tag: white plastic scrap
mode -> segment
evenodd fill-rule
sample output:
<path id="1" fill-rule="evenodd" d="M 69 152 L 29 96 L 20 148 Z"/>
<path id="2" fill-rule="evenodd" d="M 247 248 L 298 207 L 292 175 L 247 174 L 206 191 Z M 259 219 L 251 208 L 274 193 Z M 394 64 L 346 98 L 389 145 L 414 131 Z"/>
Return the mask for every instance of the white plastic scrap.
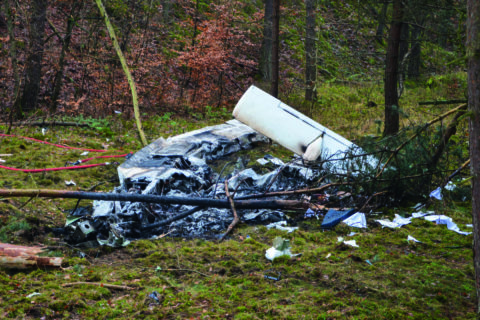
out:
<path id="1" fill-rule="evenodd" d="M 467 232 L 461 231 L 460 230 L 456 223 L 453 222 L 452 218 L 449 217 L 444 215 L 431 215 L 429 216 L 425 216 L 424 219 L 429 221 L 434 222 L 437 224 L 446 224 L 448 229 L 456 232 L 463 235 L 467 235 L 471 234 L 471 232 Z"/>
<path id="2" fill-rule="evenodd" d="M 76 183 L 72 180 L 68 180 L 70 181 L 65 180 L 66 187 L 67 186 L 76 186 Z"/>
<path id="3" fill-rule="evenodd" d="M 451 181 L 450 180 L 444 188 L 447 190 L 451 191 L 455 189 L 456 187 L 456 185 Z"/>
<path id="4" fill-rule="evenodd" d="M 270 260 L 273 261 L 275 258 L 286 255 L 290 257 L 292 257 L 300 255 L 301 254 L 292 254 L 290 250 L 290 241 L 286 239 L 284 239 L 280 237 L 276 237 L 273 242 L 273 246 L 266 251 L 265 257 Z"/>
<path id="5" fill-rule="evenodd" d="M 289 233 L 294 231 L 298 229 L 298 227 L 288 227 L 286 221 L 277 221 L 279 222 L 274 222 L 267 225 L 266 224 L 267 229 L 275 228 L 279 230 L 286 231 Z"/>
<path id="6" fill-rule="evenodd" d="M 355 247 L 360 247 L 356 244 L 356 240 L 347 240 L 349 241 L 344 241 L 343 243 L 350 246 Z"/>
<path id="7" fill-rule="evenodd" d="M 408 235 L 407 240 L 408 241 L 413 241 L 418 243 L 422 243 L 422 242 L 416 239 L 410 235 Z"/>
<path id="8" fill-rule="evenodd" d="M 89 154 L 89 151 L 85 151 L 80 154 L 81 156 L 85 156 Z"/>
<path id="9" fill-rule="evenodd" d="M 349 240 L 345 241 L 343 237 L 337 237 L 337 241 L 340 242 L 342 242 L 347 245 L 354 247 L 360 247 L 356 244 L 356 240 Z"/>
<path id="10" fill-rule="evenodd" d="M 365 214 L 361 212 L 358 212 L 342 221 L 346 224 L 351 227 L 364 228 L 368 227 L 367 226 Z"/>
<path id="11" fill-rule="evenodd" d="M 430 193 L 430 197 L 434 198 L 438 200 L 442 200 L 442 198 L 441 187 L 438 187 L 438 188 L 434 190 Z"/>
<path id="12" fill-rule="evenodd" d="M 318 216 L 317 212 L 316 212 L 309 208 L 305 213 L 304 216 L 305 219 L 315 217 L 317 218 L 317 221 L 319 219 Z"/>
<path id="13" fill-rule="evenodd" d="M 410 223 L 411 223 L 411 221 L 412 217 L 408 218 L 404 218 L 397 214 L 395 214 L 395 217 L 393 221 L 385 220 L 374 220 L 377 222 L 381 224 L 383 228 L 384 227 L 395 228 L 399 228 Z"/>

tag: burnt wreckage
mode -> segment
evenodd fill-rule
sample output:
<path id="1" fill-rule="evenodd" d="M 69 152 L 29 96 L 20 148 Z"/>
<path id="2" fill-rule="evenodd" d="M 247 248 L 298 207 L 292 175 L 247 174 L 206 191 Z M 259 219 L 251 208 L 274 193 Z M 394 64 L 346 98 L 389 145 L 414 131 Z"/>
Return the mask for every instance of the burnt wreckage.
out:
<path id="1" fill-rule="evenodd" d="M 118 167 L 118 173 L 121 184 L 114 192 L 199 198 L 226 199 L 225 181 L 236 199 L 249 194 L 306 188 L 314 185 L 327 170 L 346 170 L 351 163 L 345 160 L 345 153 L 355 147 L 351 142 L 308 118 L 257 88 L 252 86 L 239 101 L 234 111 L 235 119 L 222 124 L 204 128 L 165 139 L 161 138 L 140 150 Z M 114 246 L 126 245 L 131 239 L 152 238 L 165 234 L 171 236 L 215 238 L 224 231 L 232 221 L 231 209 L 116 201 L 94 201 L 93 210 L 75 212 L 68 218 L 65 230 L 67 241 L 78 245 L 94 246 L 99 244 Z M 244 167 L 251 154 L 243 151 L 270 145 L 271 138 L 297 154 L 292 161 L 286 163 L 268 154 L 257 160 L 251 168 Z M 282 210 L 262 209 L 248 210 L 242 209 L 237 211 L 242 222 L 264 224 L 290 219 Z M 336 158 L 321 169 L 310 165 L 319 157 Z M 375 161 L 369 158 L 366 163 Z M 176 219 L 183 214 L 184 218 Z"/>

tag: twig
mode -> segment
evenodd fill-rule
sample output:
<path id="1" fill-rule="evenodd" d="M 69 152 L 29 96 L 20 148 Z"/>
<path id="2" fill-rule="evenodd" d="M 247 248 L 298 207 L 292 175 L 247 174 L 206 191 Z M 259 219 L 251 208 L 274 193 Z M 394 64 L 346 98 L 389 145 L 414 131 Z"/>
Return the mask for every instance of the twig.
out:
<path id="1" fill-rule="evenodd" d="M 335 186 L 344 185 L 349 185 L 352 183 L 346 182 L 339 182 L 337 183 L 331 183 L 315 188 L 307 188 L 295 190 L 279 191 L 274 192 L 266 193 L 255 194 L 238 197 L 237 200 L 243 200 L 257 198 L 271 197 L 285 195 L 305 194 L 319 192 L 331 187 Z"/>
<path id="2" fill-rule="evenodd" d="M 192 272 L 197 273 L 206 277 L 210 276 L 208 275 L 195 270 L 189 269 L 172 269 L 168 268 L 170 269 L 161 269 L 161 270 L 159 269 L 155 271 L 179 271 Z"/>
<path id="3" fill-rule="evenodd" d="M 370 201 L 372 199 L 377 196 L 384 194 L 385 194 L 389 191 L 380 191 L 382 192 L 378 192 L 370 196 L 364 204 L 364 205 L 357 211 L 362 212 L 367 205 Z"/>
<path id="4" fill-rule="evenodd" d="M 92 127 L 87 123 L 67 122 L 55 122 L 57 121 L 47 122 L 41 121 L 39 122 L 13 122 L 12 124 L 16 125 L 17 126 L 66 126 L 85 127 Z"/>
<path id="5" fill-rule="evenodd" d="M 234 217 L 233 221 L 231 223 L 224 234 L 222 236 L 219 241 L 223 241 L 228 234 L 235 226 L 239 221 L 238 215 L 236 211 L 234 202 L 232 197 L 229 192 L 228 187 L 228 180 L 225 180 L 225 191 L 229 201 Z"/>
<path id="6" fill-rule="evenodd" d="M 420 105 L 435 105 L 452 104 L 463 103 L 467 103 L 468 101 L 464 99 L 455 99 L 451 100 L 446 100 L 428 101 L 424 101 L 417 103 Z"/>
<path id="7" fill-rule="evenodd" d="M 78 285 L 91 285 L 103 287 L 111 289 L 120 290 L 133 290 L 136 288 L 120 285 L 115 285 L 102 283 L 96 282 L 71 282 L 73 283 L 68 283 L 62 284 L 62 287 L 70 287 Z"/>

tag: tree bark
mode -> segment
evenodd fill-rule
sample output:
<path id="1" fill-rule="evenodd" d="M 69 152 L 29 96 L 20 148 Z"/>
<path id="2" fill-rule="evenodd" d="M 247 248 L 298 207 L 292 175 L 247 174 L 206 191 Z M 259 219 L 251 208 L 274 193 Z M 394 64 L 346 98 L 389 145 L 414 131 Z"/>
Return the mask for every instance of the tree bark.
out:
<path id="1" fill-rule="evenodd" d="M 66 54 L 69 49 L 71 38 L 72 33 L 75 23 L 76 18 L 74 16 L 83 3 L 83 1 L 75 1 L 73 5 L 68 18 L 66 27 L 65 36 L 61 39 L 62 43 L 62 49 L 60 55 L 59 61 L 58 70 L 55 76 L 53 92 L 52 91 L 51 100 L 50 111 L 55 112 L 57 108 L 58 102 L 58 98 L 62 89 Z"/>
<path id="2" fill-rule="evenodd" d="M 213 199 L 170 196 L 164 196 L 124 193 L 111 193 L 93 192 L 71 191 L 43 189 L 23 189 L 19 190 L 13 189 L 0 189 L 0 196 L 5 197 L 37 197 L 58 198 L 81 199 L 116 201 L 144 202 L 149 203 L 178 204 L 196 206 L 223 208 L 231 208 L 228 200 Z M 292 200 L 235 200 L 235 207 L 238 209 L 289 209 L 293 210 L 306 209 L 310 206 L 307 202 Z"/>
<path id="3" fill-rule="evenodd" d="M 385 25 L 386 16 L 389 2 L 385 1 L 383 4 L 381 12 L 379 16 L 379 20 L 378 25 L 376 32 L 376 37 L 375 35 L 376 40 L 379 44 L 383 44 L 383 36 Z"/>
<path id="4" fill-rule="evenodd" d="M 261 69 L 263 74 L 263 79 L 267 82 L 271 82 L 272 78 L 272 58 L 273 36 L 273 0 L 265 0 L 264 26 L 263 35 L 262 65 Z"/>
<path id="5" fill-rule="evenodd" d="M 16 103 L 17 108 L 21 108 L 16 114 L 32 111 L 37 109 L 38 101 L 38 97 L 40 90 L 40 84 L 42 76 L 41 71 L 44 47 L 44 42 L 47 2 L 47 0 L 35 0 L 30 3 L 32 3 L 32 14 L 29 25 L 29 46 L 28 55 L 26 61 L 24 85 L 23 92 L 20 104 Z"/>
<path id="6" fill-rule="evenodd" d="M 279 85 L 279 32 L 280 10 L 280 0 L 273 0 L 273 30 L 272 55 L 272 68 L 271 66 L 272 72 L 272 77 L 270 94 L 278 99 Z"/>
<path id="7" fill-rule="evenodd" d="M 305 101 L 313 101 L 316 97 L 317 64 L 317 51 L 316 42 L 317 38 L 316 27 L 316 0 L 305 0 L 306 8 L 306 31 L 305 48 L 306 56 L 305 79 L 306 84 L 305 97 Z"/>
<path id="8" fill-rule="evenodd" d="M 20 101 L 19 97 L 20 87 L 20 75 L 18 69 L 17 54 L 15 34 L 14 30 L 15 20 L 15 15 L 14 11 L 16 8 L 16 3 L 10 3 L 10 1 L 6 1 L 4 8 L 5 15 L 7 18 L 7 29 L 9 37 L 9 52 L 14 79 L 14 84 L 13 97 L 14 105 L 16 101 Z M 9 115 L 10 126 L 8 131 L 9 133 L 13 121 L 13 117 L 20 118 L 21 116 L 21 108 L 17 107 L 13 105 L 10 110 L 10 117 Z"/>
<path id="9" fill-rule="evenodd" d="M 470 114 L 469 130 L 471 170 L 472 180 L 472 201 L 473 233 L 474 243 L 473 247 L 474 255 L 475 280 L 477 297 L 477 317 L 480 316 L 480 2 L 477 0 L 467 0 L 467 29 L 466 56 L 468 60 L 468 69 L 467 73 L 468 81 L 468 106 Z"/>
<path id="10" fill-rule="evenodd" d="M 132 101 L 137 128 L 140 138 L 142 145 L 145 146 L 148 144 L 142 126 L 138 102 L 137 92 L 135 82 L 128 66 L 125 56 L 124 56 L 119 44 L 113 27 L 111 23 L 101 0 L 95 0 L 101 14 L 104 19 L 106 26 L 114 47 L 121 64 L 131 90 L 132 97 Z"/>
<path id="11" fill-rule="evenodd" d="M 393 5 L 393 13 L 388 42 L 384 85 L 385 105 L 385 125 L 383 135 L 386 136 L 396 134 L 399 130 L 398 94 L 397 90 L 399 57 L 399 48 L 402 24 L 403 10 L 402 0 L 394 0 Z"/>
<path id="12" fill-rule="evenodd" d="M 407 77 L 410 79 L 418 79 L 420 75 L 421 55 L 421 46 L 419 40 L 418 40 L 420 36 L 422 31 L 421 27 L 417 26 L 412 26 L 411 33 L 411 51 L 408 63 L 408 68 Z"/>

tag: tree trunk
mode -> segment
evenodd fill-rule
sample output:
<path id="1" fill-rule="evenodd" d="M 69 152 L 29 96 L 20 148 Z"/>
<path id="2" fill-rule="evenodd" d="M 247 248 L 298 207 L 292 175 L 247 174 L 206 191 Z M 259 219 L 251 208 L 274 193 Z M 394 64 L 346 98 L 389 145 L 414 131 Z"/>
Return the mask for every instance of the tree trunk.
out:
<path id="1" fill-rule="evenodd" d="M 472 178 L 472 209 L 474 246 L 473 244 L 474 258 L 475 280 L 477 296 L 477 315 L 480 315 L 480 2 L 477 0 L 467 0 L 467 29 L 466 56 L 468 60 L 468 106 L 470 114 L 469 130 L 471 170 Z"/>
<path id="2" fill-rule="evenodd" d="M 273 32 L 272 55 L 272 77 L 270 94 L 275 97 L 278 97 L 279 77 L 279 32 L 280 10 L 280 0 L 273 0 Z"/>
<path id="3" fill-rule="evenodd" d="M 18 70 L 17 55 L 16 42 L 14 30 L 15 20 L 15 15 L 12 9 L 16 8 L 16 3 L 10 3 L 10 1 L 7 1 L 4 6 L 4 10 L 7 21 L 6 21 L 9 38 L 9 52 L 14 79 L 14 83 L 13 98 L 14 103 L 19 100 L 20 84 L 20 75 Z M 10 110 L 10 117 L 9 115 L 10 124 L 10 128 L 13 120 L 13 117 L 20 118 L 21 116 L 21 108 L 15 107 L 14 104 Z"/>
<path id="4" fill-rule="evenodd" d="M 272 78 L 272 58 L 273 36 L 273 0 L 265 0 L 264 28 L 263 35 L 264 39 L 263 40 L 262 61 L 262 65 L 261 69 L 263 74 L 263 79 L 267 82 L 271 82 Z"/>
<path id="5" fill-rule="evenodd" d="M 393 5 L 393 13 L 388 42 L 384 85 L 385 105 L 385 126 L 383 134 L 385 136 L 396 134 L 399 130 L 398 94 L 397 90 L 398 76 L 399 48 L 402 24 L 403 10 L 402 0 L 394 0 Z"/>
<path id="6" fill-rule="evenodd" d="M 413 26 L 411 32 L 411 51 L 408 64 L 408 70 L 407 75 L 409 79 L 416 79 L 420 76 L 421 54 L 421 46 L 419 40 L 418 40 L 422 31 L 420 26 Z"/>
<path id="7" fill-rule="evenodd" d="M 381 12 L 379 16 L 379 20 L 375 38 L 378 43 L 383 44 L 383 36 L 385 25 L 386 16 L 389 2 L 385 1 L 383 4 Z"/>
<path id="8" fill-rule="evenodd" d="M 23 93 L 20 105 L 17 104 L 20 113 L 32 111 L 37 109 L 38 97 L 40 90 L 40 84 L 42 75 L 41 71 L 43 54 L 46 16 L 47 2 L 46 0 L 35 0 L 31 2 L 32 4 L 32 14 L 29 25 L 29 46 L 28 55 L 26 59 L 25 75 Z"/>
<path id="9" fill-rule="evenodd" d="M 53 91 L 51 97 L 51 102 L 50 111 L 55 112 L 57 108 L 58 102 L 58 98 L 62 89 L 64 73 L 65 61 L 66 54 L 69 49 L 72 32 L 74 27 L 76 18 L 74 16 L 76 13 L 77 9 L 79 9 L 83 3 L 83 1 L 75 1 L 70 12 L 67 22 L 66 33 L 62 41 L 62 49 L 60 54 L 58 70 L 55 76 L 54 82 L 54 86 Z"/>
<path id="10" fill-rule="evenodd" d="M 406 23 L 402 23 L 401 30 L 399 48 L 399 57 L 400 63 L 402 62 L 409 50 L 409 25 Z M 406 71 L 402 70 L 400 71 L 404 72 Z"/>
<path id="11" fill-rule="evenodd" d="M 316 0 L 305 0 L 306 8 L 306 31 L 305 48 L 306 56 L 305 79 L 306 84 L 305 99 L 307 101 L 313 101 L 316 97 L 316 90 L 317 68 L 317 51 L 316 42 L 317 38 L 316 29 Z"/>

